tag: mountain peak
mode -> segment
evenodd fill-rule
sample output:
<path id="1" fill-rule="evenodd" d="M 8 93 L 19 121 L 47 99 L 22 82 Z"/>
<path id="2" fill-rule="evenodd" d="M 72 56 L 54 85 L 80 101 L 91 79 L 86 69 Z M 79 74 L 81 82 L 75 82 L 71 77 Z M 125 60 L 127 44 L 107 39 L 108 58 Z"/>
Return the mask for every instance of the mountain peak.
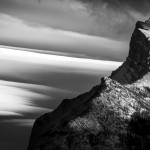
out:
<path id="1" fill-rule="evenodd" d="M 44 115 L 40 117 L 35 121 L 32 131 L 28 147 L 28 150 L 83 150 L 106 149 L 110 150 L 113 149 L 122 150 L 124 146 L 121 139 L 127 137 L 123 134 L 127 132 L 127 126 L 130 119 L 133 114 L 137 112 L 140 113 L 144 111 L 150 111 L 150 90 L 149 86 L 150 80 L 150 57 L 150 42 L 149 40 L 150 20 L 146 20 L 148 21 L 142 22 L 138 21 L 135 28 L 131 38 L 130 45 L 129 54 L 126 60 L 117 70 L 113 71 L 110 77 L 103 77 L 100 84 L 94 87 L 88 92 L 81 95 L 71 100 L 67 99 L 63 100 L 61 104 L 52 112 Z"/>
<path id="2" fill-rule="evenodd" d="M 135 82 L 138 80 L 142 79 L 150 70 L 150 43 L 149 39 L 150 35 L 150 20 L 148 20 L 144 22 L 137 21 L 136 26 L 131 38 L 130 45 L 129 54 L 122 66 L 120 66 L 117 70 L 113 71 L 110 77 L 111 78 L 117 81 L 122 84 L 130 84 Z"/>

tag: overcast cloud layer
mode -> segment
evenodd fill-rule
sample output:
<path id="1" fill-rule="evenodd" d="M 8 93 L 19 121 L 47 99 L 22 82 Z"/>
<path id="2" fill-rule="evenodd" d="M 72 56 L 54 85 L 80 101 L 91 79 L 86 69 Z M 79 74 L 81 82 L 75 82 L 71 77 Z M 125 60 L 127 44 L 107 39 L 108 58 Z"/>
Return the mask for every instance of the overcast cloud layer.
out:
<path id="1" fill-rule="evenodd" d="M 101 5 L 106 5 L 106 7 L 109 7 L 115 10 L 116 9 L 120 11 L 124 11 L 128 12 L 129 10 L 132 11 L 136 11 L 142 14 L 148 14 L 150 12 L 149 8 L 150 2 L 149 0 L 131 0 L 133 1 L 129 0 L 112 0 L 114 1 L 110 0 L 77 0 L 83 2 L 83 3 L 87 3 L 87 4 L 95 6 L 98 5 L 96 6 Z"/>
<path id="2" fill-rule="evenodd" d="M 84 4 L 84 5 L 87 9 L 96 22 L 99 27 L 99 34 L 102 36 L 111 37 L 116 39 L 125 40 L 129 40 L 129 39 L 134 28 L 134 24 L 135 24 L 137 20 L 144 20 L 149 18 L 150 16 L 150 11 L 149 7 L 150 5 L 150 1 L 148 0 L 141 0 L 143 1 L 137 0 L 76 0 L 74 1 L 78 1 Z"/>

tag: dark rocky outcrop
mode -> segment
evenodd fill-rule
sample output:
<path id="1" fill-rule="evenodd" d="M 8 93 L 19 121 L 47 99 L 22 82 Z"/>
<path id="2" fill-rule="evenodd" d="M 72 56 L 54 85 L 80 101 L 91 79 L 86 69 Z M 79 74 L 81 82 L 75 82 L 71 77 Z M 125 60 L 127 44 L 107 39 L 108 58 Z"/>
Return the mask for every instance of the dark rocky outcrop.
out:
<path id="1" fill-rule="evenodd" d="M 37 119 L 34 124 L 31 135 L 28 147 L 28 150 L 111 150 L 113 149 L 118 150 L 122 150 L 127 149 L 126 146 L 125 141 L 127 133 L 127 129 L 130 123 L 131 117 L 135 113 L 149 112 L 150 106 L 150 75 L 149 71 L 150 63 L 150 43 L 149 39 L 150 33 L 150 21 L 148 20 L 145 22 L 137 22 L 136 27 L 132 36 L 130 43 L 130 47 L 129 54 L 125 62 L 117 70 L 113 71 L 110 77 L 105 77 L 101 79 L 101 84 L 94 87 L 88 92 L 81 95 L 71 100 L 66 99 L 59 105 L 57 109 L 50 113 L 45 114 Z"/>
<path id="2" fill-rule="evenodd" d="M 150 56 L 150 42 L 148 39 L 149 37 L 144 33 L 150 29 L 150 25 L 147 20 L 146 22 L 137 22 L 136 27 L 133 34 L 132 35 L 130 43 L 130 47 L 129 54 L 126 60 L 123 65 L 113 72 L 110 78 L 117 81 L 122 84 L 131 84 L 135 82 L 139 79 L 140 79 L 149 72 Z"/>

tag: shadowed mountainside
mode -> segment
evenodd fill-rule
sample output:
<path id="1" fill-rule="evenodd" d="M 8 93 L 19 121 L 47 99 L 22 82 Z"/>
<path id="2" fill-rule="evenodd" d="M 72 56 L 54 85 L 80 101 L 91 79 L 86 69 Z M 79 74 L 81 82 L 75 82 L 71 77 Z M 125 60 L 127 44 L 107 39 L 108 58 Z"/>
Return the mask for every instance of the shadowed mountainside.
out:
<path id="1" fill-rule="evenodd" d="M 136 113 L 141 113 L 149 110 L 150 106 L 150 43 L 149 38 L 150 36 L 150 21 L 148 20 L 144 22 L 137 22 L 135 29 L 130 42 L 130 47 L 129 54 L 126 60 L 117 70 L 113 71 L 110 77 L 105 77 L 101 79 L 101 84 L 94 87 L 88 92 L 81 95 L 71 100 L 66 98 L 53 112 L 45 114 L 37 119 L 36 120 L 33 127 L 28 147 L 28 150 L 111 150 L 113 149 L 118 150 L 122 150 L 126 149 L 125 140 L 128 126 L 132 116 Z"/>

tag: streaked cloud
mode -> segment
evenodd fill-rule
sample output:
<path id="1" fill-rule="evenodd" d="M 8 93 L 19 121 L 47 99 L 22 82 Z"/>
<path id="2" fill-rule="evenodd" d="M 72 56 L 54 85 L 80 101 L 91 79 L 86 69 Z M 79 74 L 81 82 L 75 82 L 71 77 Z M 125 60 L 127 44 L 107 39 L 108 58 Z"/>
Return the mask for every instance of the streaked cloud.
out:
<path id="1" fill-rule="evenodd" d="M 33 126 L 33 124 L 35 120 L 36 119 L 10 119 L 8 120 L 4 120 L 1 122 L 6 123 L 11 123 L 15 124 L 19 126 L 29 126 L 29 127 Z"/>
<path id="2" fill-rule="evenodd" d="M 121 61 L 124 59 L 128 52 L 128 42 L 123 42 L 112 40 L 107 38 L 92 36 L 87 35 L 73 32 L 55 29 L 48 27 L 43 27 L 31 26 L 27 24 L 23 21 L 17 18 L 12 17 L 5 14 L 0 14 L 0 27 L 1 25 L 0 32 L 0 43 L 6 45 L 11 45 L 15 46 L 28 48 L 37 49 L 37 51 L 43 50 L 43 54 L 47 51 L 51 51 L 49 52 L 55 51 L 53 53 L 59 52 L 60 54 L 67 55 L 67 54 L 73 56 L 89 58 L 94 58 L 106 60 L 112 60 Z"/>
<path id="3" fill-rule="evenodd" d="M 80 5 L 76 2 L 68 1 L 52 0 L 47 0 L 43 2 L 45 3 L 40 3 L 39 4 L 37 0 L 0 0 L 0 12 L 3 13 L 19 18 L 24 21 L 30 25 L 35 26 L 46 26 L 64 30 L 74 31 L 75 32 L 90 33 L 94 31 L 93 24 L 92 20 L 89 17 L 89 16 L 85 11 L 81 10 L 82 5 Z M 85 24 L 87 25 L 85 27 L 84 23 Z"/>
<path id="4" fill-rule="evenodd" d="M 10 111 L 6 110 L 0 110 L 0 115 L 5 116 L 22 116 L 22 114 Z"/>
<path id="5" fill-rule="evenodd" d="M 53 72 L 55 80 L 59 81 L 58 77 L 54 74 L 59 73 L 62 74 L 61 78 L 64 78 L 62 73 L 71 74 L 79 74 L 80 78 L 82 73 L 86 78 L 86 75 L 90 75 L 95 76 L 99 74 L 103 76 L 109 75 L 111 71 L 115 69 L 123 63 L 120 62 L 99 60 L 83 58 L 79 58 L 64 56 L 60 56 L 48 54 L 44 54 L 26 51 L 26 49 L 22 50 L 17 50 L 7 47 L 0 47 L 0 76 L 10 76 L 10 79 L 14 77 L 20 79 L 20 78 L 29 82 L 25 83 L 19 83 L 7 81 L 0 81 L 0 91 L 1 89 L 0 97 L 1 97 L 0 101 L 1 105 L 0 106 L 0 110 L 4 111 L 2 115 L 5 113 L 11 115 L 11 113 L 18 115 L 23 115 L 30 112 L 31 113 L 46 112 L 51 111 L 45 105 L 49 104 L 53 110 L 58 101 L 55 102 L 56 98 L 56 94 L 61 93 L 60 95 L 70 95 L 70 93 L 75 94 L 77 92 L 68 89 L 62 88 L 57 87 L 55 82 L 56 87 L 52 87 L 52 80 L 49 84 L 49 78 L 43 78 L 45 75 L 50 76 Z M 42 75 L 40 78 L 38 75 L 41 71 Z M 29 83 L 32 81 L 36 82 L 33 84 Z M 48 83 L 46 87 L 44 82 Z M 69 81 L 67 81 L 68 85 L 69 87 Z"/>
<path id="6" fill-rule="evenodd" d="M 22 88 L 11 86 L 11 83 L 9 86 L 9 82 L 0 80 L 0 98 L 1 96 L 0 101 L 1 105 L 0 106 L 0 115 L 16 115 L 23 116 L 25 112 L 26 113 L 30 113 L 45 112 L 51 111 L 50 109 L 46 108 L 44 108 L 36 106 L 36 103 L 32 100 L 34 99 L 39 100 L 43 99 L 42 100 L 46 99 L 46 96 L 41 94 L 35 93 Z M 36 86 L 38 86 L 37 84 Z M 14 84 L 15 86 L 15 83 Z"/>
<path id="7" fill-rule="evenodd" d="M 22 51 L 17 50 L 13 50 L 9 48 L 0 48 L 0 61 L 4 63 L 2 63 L 0 64 L 1 68 L 1 73 L 5 72 L 6 73 L 10 73 L 15 71 L 18 75 L 19 72 L 23 72 L 28 70 L 28 72 L 33 71 L 34 67 L 36 69 L 34 70 L 46 67 L 46 69 L 49 68 L 49 71 L 58 72 L 67 72 L 82 73 L 87 74 L 85 73 L 92 74 L 96 74 L 101 71 L 104 74 L 110 73 L 111 71 L 116 69 L 116 68 L 122 64 L 121 62 L 109 61 L 98 60 L 92 59 L 79 58 L 63 56 L 52 55 L 36 53 L 32 52 Z M 7 64 L 10 62 L 10 63 L 8 66 Z M 18 63 L 19 61 L 21 64 Z M 16 65 L 13 64 L 15 64 L 16 62 Z M 28 65 L 31 64 L 33 65 Z M 6 60 L 6 64 L 5 62 Z M 6 68 L 7 66 L 7 70 Z"/>

